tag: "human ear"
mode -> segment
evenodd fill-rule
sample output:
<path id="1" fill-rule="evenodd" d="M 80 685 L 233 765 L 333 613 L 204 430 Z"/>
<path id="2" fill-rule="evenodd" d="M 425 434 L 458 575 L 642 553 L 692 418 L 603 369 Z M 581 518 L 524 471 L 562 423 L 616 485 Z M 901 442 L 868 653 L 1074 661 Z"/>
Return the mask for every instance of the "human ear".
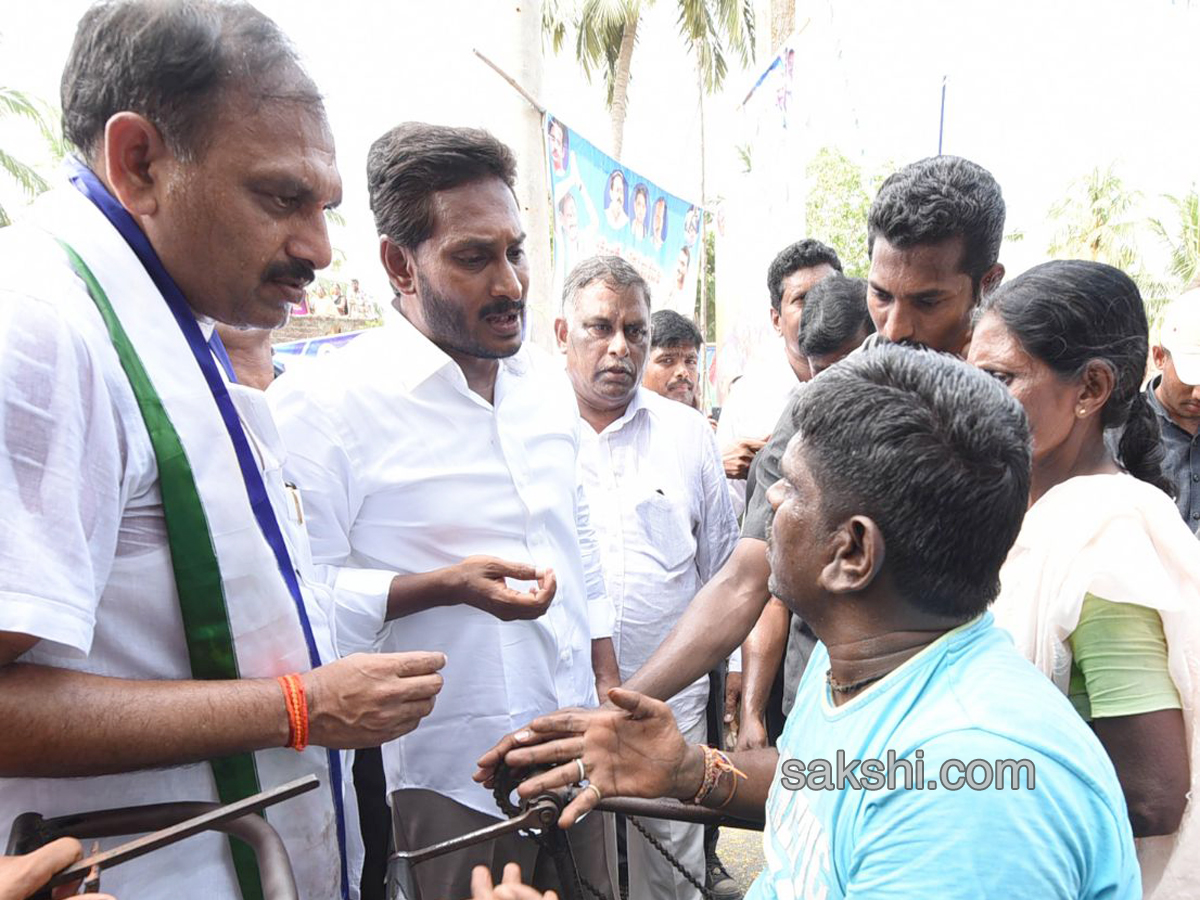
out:
<path id="1" fill-rule="evenodd" d="M 1162 370 L 1165 366 L 1167 353 L 1161 345 L 1156 345 L 1151 348 L 1153 364 L 1158 370 Z"/>
<path id="2" fill-rule="evenodd" d="M 855 515 L 837 526 L 830 537 L 830 557 L 818 576 L 818 582 L 823 589 L 832 594 L 844 594 L 862 592 L 873 582 L 883 564 L 885 553 L 885 543 L 882 533 L 874 521 L 867 516 Z"/>
<path id="3" fill-rule="evenodd" d="M 1112 367 L 1096 359 L 1088 364 L 1083 374 L 1075 409 L 1081 418 L 1102 409 L 1111 395 L 1115 386 L 1115 378 Z"/>
<path id="4" fill-rule="evenodd" d="M 567 342 L 568 324 L 564 318 L 560 317 L 555 319 L 553 327 L 557 345 L 562 354 L 567 352 Z"/>
<path id="5" fill-rule="evenodd" d="M 770 310 L 770 317 L 771 325 L 777 334 L 782 334 L 780 321 L 781 315 L 780 311 L 772 307 Z"/>
<path id="6" fill-rule="evenodd" d="M 981 279 L 980 288 L 980 292 L 981 296 L 990 292 L 1000 285 L 1006 270 L 1003 265 L 997 262 L 985 272 Z"/>
<path id="7" fill-rule="evenodd" d="M 397 245 L 387 236 L 383 234 L 380 238 L 380 258 L 392 286 L 397 293 L 403 295 L 415 295 L 415 262 L 412 251 Z"/>
<path id="8" fill-rule="evenodd" d="M 156 127 L 141 115 L 126 110 L 112 116 L 106 124 L 101 153 L 100 166 L 109 189 L 126 210 L 136 217 L 153 215 L 158 210 L 158 193 L 165 179 L 164 163 L 176 162 Z"/>

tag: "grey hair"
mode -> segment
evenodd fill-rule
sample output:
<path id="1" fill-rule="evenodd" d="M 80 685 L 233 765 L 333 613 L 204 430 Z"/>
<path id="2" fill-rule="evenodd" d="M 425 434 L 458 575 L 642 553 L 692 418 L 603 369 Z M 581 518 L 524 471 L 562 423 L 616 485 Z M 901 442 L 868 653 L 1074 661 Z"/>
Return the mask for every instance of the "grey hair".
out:
<path id="1" fill-rule="evenodd" d="M 86 157 L 94 155 L 102 143 L 106 122 L 116 113 L 132 110 L 154 123 L 167 146 L 184 161 L 196 161 L 206 149 L 220 102 L 236 91 L 255 102 L 284 101 L 303 103 L 324 117 L 321 95 L 301 65 L 296 50 L 274 21 L 240 0 L 109 0 L 93 5 L 82 17 L 63 73 L 61 91 L 64 138 Z"/>
<path id="2" fill-rule="evenodd" d="M 623 291 L 639 287 L 649 310 L 651 306 L 651 294 L 648 284 L 639 272 L 627 261 L 616 255 L 598 255 L 586 259 L 577 264 L 568 274 L 564 285 L 561 312 L 563 318 L 570 322 L 575 311 L 580 293 L 591 284 L 600 281 L 613 290 Z"/>

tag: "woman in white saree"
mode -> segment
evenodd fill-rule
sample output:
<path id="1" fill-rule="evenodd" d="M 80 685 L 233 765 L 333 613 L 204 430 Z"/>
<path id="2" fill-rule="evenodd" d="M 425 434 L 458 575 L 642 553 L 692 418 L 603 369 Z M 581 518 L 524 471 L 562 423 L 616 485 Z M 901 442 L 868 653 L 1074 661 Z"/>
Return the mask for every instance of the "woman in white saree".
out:
<path id="1" fill-rule="evenodd" d="M 1011 632 L 1018 648 L 1065 692 L 1092 726 L 1111 757 L 1125 793 L 1142 867 L 1145 897 L 1163 900 L 1197 896 L 1200 886 L 1200 819 L 1190 799 L 1200 774 L 1194 730 L 1200 673 L 1200 548 L 1170 499 L 1173 489 L 1162 473 L 1157 420 L 1140 391 L 1148 350 L 1147 320 L 1136 285 L 1119 269 L 1093 262 L 1057 261 L 1034 267 L 982 300 L 968 359 L 1006 384 L 1027 410 L 1034 442 L 1030 504 L 1021 531 L 1001 573 L 1001 593 L 993 608 L 997 623 Z M 1122 428 L 1115 455 L 1104 434 Z"/>

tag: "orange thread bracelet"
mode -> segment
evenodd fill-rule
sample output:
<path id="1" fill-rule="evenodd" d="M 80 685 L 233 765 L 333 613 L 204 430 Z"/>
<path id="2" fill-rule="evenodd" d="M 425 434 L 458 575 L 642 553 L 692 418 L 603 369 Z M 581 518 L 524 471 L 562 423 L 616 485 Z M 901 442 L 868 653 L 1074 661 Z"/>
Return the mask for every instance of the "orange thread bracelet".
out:
<path id="1" fill-rule="evenodd" d="M 299 751 L 305 750 L 308 740 L 308 712 L 305 691 L 299 675 L 289 674 L 277 678 L 283 693 L 289 721 L 289 738 L 287 746 Z"/>

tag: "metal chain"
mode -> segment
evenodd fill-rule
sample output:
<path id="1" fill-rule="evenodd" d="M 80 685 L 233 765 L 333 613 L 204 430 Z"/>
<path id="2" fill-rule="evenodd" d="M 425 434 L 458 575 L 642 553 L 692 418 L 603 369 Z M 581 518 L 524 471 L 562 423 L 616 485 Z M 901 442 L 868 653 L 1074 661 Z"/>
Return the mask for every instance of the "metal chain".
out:
<path id="1" fill-rule="evenodd" d="M 676 857 L 639 822 L 637 818 L 632 816 L 625 816 L 626 821 L 633 825 L 652 846 L 690 883 L 699 891 L 701 896 L 714 900 L 717 896 L 714 892 L 707 888 L 690 873 L 684 867 Z"/>
<path id="2" fill-rule="evenodd" d="M 531 772 L 514 773 L 502 764 L 498 768 L 494 784 L 493 794 L 498 806 L 505 815 L 510 818 L 518 814 L 521 809 L 511 801 L 511 791 L 525 777 Z M 718 896 L 684 868 L 680 861 L 633 816 L 625 816 L 626 821 L 632 824 L 659 853 L 691 884 L 696 887 L 702 897 L 714 900 Z M 597 900 L 609 900 L 609 897 L 592 884 L 582 874 L 575 872 L 583 888 Z M 530 835 L 549 852 L 554 852 L 547 837 L 542 833 Z"/>

